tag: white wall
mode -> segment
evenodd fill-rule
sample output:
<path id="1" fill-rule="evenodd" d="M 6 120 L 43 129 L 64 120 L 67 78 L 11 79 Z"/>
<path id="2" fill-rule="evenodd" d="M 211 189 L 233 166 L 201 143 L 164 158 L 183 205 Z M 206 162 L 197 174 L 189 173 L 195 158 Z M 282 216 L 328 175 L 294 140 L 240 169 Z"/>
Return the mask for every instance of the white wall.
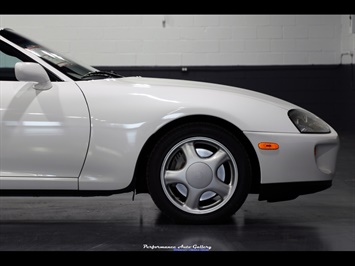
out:
<path id="1" fill-rule="evenodd" d="M 0 15 L 0 27 L 8 27 L 26 35 L 66 55 L 95 66 L 157 66 L 220 65 L 289 65 L 312 64 L 339 64 L 341 56 L 345 61 L 347 56 L 342 57 L 341 53 L 348 50 L 354 50 L 354 34 L 347 35 L 346 15 L 166 15 L 14 15 Z"/>
<path id="2" fill-rule="evenodd" d="M 348 64 L 352 62 L 354 63 L 355 41 L 355 34 L 352 32 L 355 32 L 355 28 L 352 23 L 355 18 L 355 16 L 353 15 L 342 15 L 341 18 L 341 30 L 342 28 L 341 35 L 341 63 L 344 64 Z"/>

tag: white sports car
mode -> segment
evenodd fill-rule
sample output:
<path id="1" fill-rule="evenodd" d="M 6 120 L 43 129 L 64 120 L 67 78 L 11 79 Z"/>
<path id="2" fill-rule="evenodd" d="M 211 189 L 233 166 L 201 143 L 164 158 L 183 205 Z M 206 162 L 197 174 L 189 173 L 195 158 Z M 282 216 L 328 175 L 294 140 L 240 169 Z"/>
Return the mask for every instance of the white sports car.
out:
<path id="1" fill-rule="evenodd" d="M 135 77 L 123 77 L 113 72 L 104 72 L 88 66 L 81 65 L 9 29 L 0 29 L 0 196 L 99 196 L 130 192 L 137 193 L 148 193 L 162 212 L 177 222 L 198 224 L 220 222 L 234 214 L 244 203 L 248 194 L 259 194 L 259 200 L 277 201 L 294 199 L 300 195 L 321 191 L 331 186 L 334 175 L 339 144 L 338 134 L 333 128 L 316 116 L 300 107 L 271 96 L 235 87 L 200 82 L 166 79 Z"/>

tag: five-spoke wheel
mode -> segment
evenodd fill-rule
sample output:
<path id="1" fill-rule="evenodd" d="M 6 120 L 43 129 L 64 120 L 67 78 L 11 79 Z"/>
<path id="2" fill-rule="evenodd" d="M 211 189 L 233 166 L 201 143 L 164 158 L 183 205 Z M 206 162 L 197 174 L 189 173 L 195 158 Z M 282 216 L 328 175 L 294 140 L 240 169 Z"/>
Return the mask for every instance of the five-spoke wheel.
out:
<path id="1" fill-rule="evenodd" d="M 242 143 L 230 132 L 218 126 L 207 123 L 193 123 L 181 125 L 163 136 L 152 151 L 148 166 L 148 188 L 155 203 L 163 212 L 177 221 L 191 223 L 210 223 L 219 221 L 226 218 L 236 212 L 245 200 L 250 188 L 251 181 L 249 157 Z"/>

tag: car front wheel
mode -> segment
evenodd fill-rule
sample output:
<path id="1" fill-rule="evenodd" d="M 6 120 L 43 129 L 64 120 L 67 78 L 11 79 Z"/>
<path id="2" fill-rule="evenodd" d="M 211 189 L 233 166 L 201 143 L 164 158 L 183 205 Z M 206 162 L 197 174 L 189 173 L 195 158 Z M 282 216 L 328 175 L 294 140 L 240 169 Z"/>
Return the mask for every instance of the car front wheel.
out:
<path id="1" fill-rule="evenodd" d="M 221 127 L 207 123 L 192 123 L 182 125 L 166 133 L 155 146 L 149 159 L 147 171 L 148 176 L 147 181 L 149 192 L 153 200 L 162 212 L 174 220 L 181 223 L 202 224 L 219 222 L 233 215 L 243 204 L 249 192 L 251 184 L 251 173 L 249 157 L 243 145 L 236 136 Z"/>

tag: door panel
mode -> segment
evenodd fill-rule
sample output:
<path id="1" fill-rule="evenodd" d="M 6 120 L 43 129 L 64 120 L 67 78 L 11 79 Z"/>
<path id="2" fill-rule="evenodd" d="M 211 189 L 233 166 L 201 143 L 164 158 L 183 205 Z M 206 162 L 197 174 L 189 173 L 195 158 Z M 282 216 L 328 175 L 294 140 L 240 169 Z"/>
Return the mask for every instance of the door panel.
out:
<path id="1" fill-rule="evenodd" d="M 33 89 L 33 82 L 7 81 L 0 81 L 0 177 L 39 177 L 56 179 L 61 178 L 75 178 L 79 177 L 86 155 L 89 141 L 90 127 L 90 122 L 88 110 L 84 96 L 74 82 L 52 82 L 53 87 L 45 91 L 40 91 Z"/>

